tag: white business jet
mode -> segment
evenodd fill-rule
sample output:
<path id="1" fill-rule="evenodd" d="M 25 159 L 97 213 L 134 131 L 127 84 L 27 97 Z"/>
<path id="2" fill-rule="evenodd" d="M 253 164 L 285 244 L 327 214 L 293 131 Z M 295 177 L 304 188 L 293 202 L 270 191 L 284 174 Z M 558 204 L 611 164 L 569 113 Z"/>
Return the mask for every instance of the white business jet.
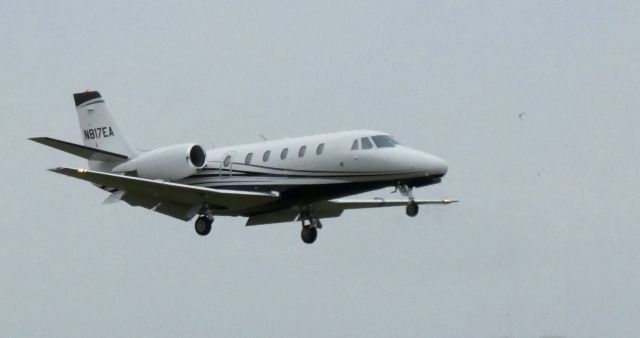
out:
<path id="1" fill-rule="evenodd" d="M 320 219 L 338 217 L 347 209 L 405 206 L 407 216 L 415 217 L 421 204 L 449 204 L 457 201 L 449 199 L 435 200 L 415 199 L 412 193 L 414 188 L 440 183 L 448 168 L 444 161 L 434 156 L 403 146 L 388 134 L 367 130 L 356 130 L 217 148 L 207 151 L 200 145 L 191 143 L 167 146 L 147 151 L 138 151 L 132 148 L 106 107 L 105 102 L 97 90 L 73 94 L 84 143 L 80 145 L 47 137 L 37 137 L 30 140 L 88 159 L 88 169 L 55 168 L 51 171 L 87 181 L 110 193 L 104 203 L 123 201 L 133 206 L 141 206 L 186 221 L 196 216 L 195 231 L 202 236 L 209 234 L 215 215 L 248 217 L 247 226 L 284 222 L 299 221 L 302 225 L 301 238 L 306 243 L 313 243 L 322 227 Z M 381 198 L 366 200 L 339 199 L 348 196 L 378 189 L 391 186 L 403 195 L 403 199 L 390 200 Z"/>

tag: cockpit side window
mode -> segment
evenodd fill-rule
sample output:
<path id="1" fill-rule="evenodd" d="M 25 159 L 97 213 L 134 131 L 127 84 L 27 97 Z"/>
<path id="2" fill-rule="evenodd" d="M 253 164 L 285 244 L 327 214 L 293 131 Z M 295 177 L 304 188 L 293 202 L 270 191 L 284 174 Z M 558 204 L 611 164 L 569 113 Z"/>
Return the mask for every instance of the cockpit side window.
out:
<path id="1" fill-rule="evenodd" d="M 373 145 L 368 137 L 363 137 L 362 139 L 361 137 L 361 141 L 362 149 L 364 150 L 373 148 Z"/>
<path id="2" fill-rule="evenodd" d="M 378 136 L 373 136 L 371 137 L 373 141 L 378 148 L 393 147 L 394 147 L 400 144 L 399 143 L 389 135 L 376 135 Z"/>
<path id="3" fill-rule="evenodd" d="M 351 150 L 358 150 L 359 148 L 358 139 L 355 139 L 353 142 L 352 147 L 351 145 Z"/>

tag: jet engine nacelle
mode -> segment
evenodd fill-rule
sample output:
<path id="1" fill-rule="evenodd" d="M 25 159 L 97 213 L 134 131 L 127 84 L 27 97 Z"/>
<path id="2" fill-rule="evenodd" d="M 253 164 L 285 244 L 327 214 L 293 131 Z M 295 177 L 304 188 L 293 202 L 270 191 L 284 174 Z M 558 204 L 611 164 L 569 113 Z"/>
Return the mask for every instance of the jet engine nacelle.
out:
<path id="1" fill-rule="evenodd" d="M 160 179 L 170 181 L 182 179 L 192 175 L 205 166 L 206 162 L 206 152 L 200 145 L 194 144 L 180 144 L 159 148 L 145 152 L 134 158 L 126 162 L 115 167 L 112 172 L 123 173 L 135 171 L 139 177 L 150 179 Z"/>

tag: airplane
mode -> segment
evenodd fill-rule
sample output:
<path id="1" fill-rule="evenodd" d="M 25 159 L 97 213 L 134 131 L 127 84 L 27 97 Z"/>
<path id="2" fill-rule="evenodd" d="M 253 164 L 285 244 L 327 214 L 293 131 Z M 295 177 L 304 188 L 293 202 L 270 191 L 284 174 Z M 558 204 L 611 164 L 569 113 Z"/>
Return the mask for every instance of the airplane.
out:
<path id="1" fill-rule="evenodd" d="M 196 216 L 195 230 L 198 235 L 205 236 L 210 233 L 215 216 L 247 216 L 247 226 L 296 221 L 302 224 L 301 237 L 304 243 L 311 244 L 317 239 L 317 230 L 322 228 L 321 219 L 338 217 L 346 210 L 398 206 L 406 206 L 406 215 L 414 217 L 419 213 L 419 205 L 443 205 L 459 202 L 453 199 L 431 200 L 413 198 L 413 189 L 440 183 L 448 169 L 446 162 L 435 156 L 404 146 L 389 134 L 370 130 L 353 130 L 209 149 L 194 143 L 177 144 L 144 151 L 133 149 L 107 108 L 105 101 L 98 91 L 88 91 L 73 94 L 83 140 L 83 145 L 47 137 L 35 137 L 30 140 L 89 160 L 87 168 L 56 167 L 49 171 L 87 181 L 109 193 L 104 204 L 123 201 L 132 206 L 140 206 L 187 222 Z M 400 192 L 404 199 L 343 199 L 344 197 L 390 187 Z"/>

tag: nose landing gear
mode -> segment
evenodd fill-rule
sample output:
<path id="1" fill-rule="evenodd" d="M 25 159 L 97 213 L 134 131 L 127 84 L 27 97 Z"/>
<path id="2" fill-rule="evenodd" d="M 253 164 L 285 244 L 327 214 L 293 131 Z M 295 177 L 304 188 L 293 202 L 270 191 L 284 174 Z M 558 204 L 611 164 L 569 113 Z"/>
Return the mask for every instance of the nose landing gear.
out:
<path id="1" fill-rule="evenodd" d="M 399 190 L 402 195 L 409 198 L 409 202 L 406 208 L 406 214 L 410 217 L 416 217 L 419 211 L 419 207 L 417 203 L 415 201 L 413 195 L 413 187 L 410 187 L 406 185 L 398 185 L 396 190 Z"/>
<path id="2" fill-rule="evenodd" d="M 406 208 L 406 214 L 411 217 L 415 217 L 418 213 L 419 212 L 419 208 L 418 204 L 414 201 L 410 201 Z"/>

